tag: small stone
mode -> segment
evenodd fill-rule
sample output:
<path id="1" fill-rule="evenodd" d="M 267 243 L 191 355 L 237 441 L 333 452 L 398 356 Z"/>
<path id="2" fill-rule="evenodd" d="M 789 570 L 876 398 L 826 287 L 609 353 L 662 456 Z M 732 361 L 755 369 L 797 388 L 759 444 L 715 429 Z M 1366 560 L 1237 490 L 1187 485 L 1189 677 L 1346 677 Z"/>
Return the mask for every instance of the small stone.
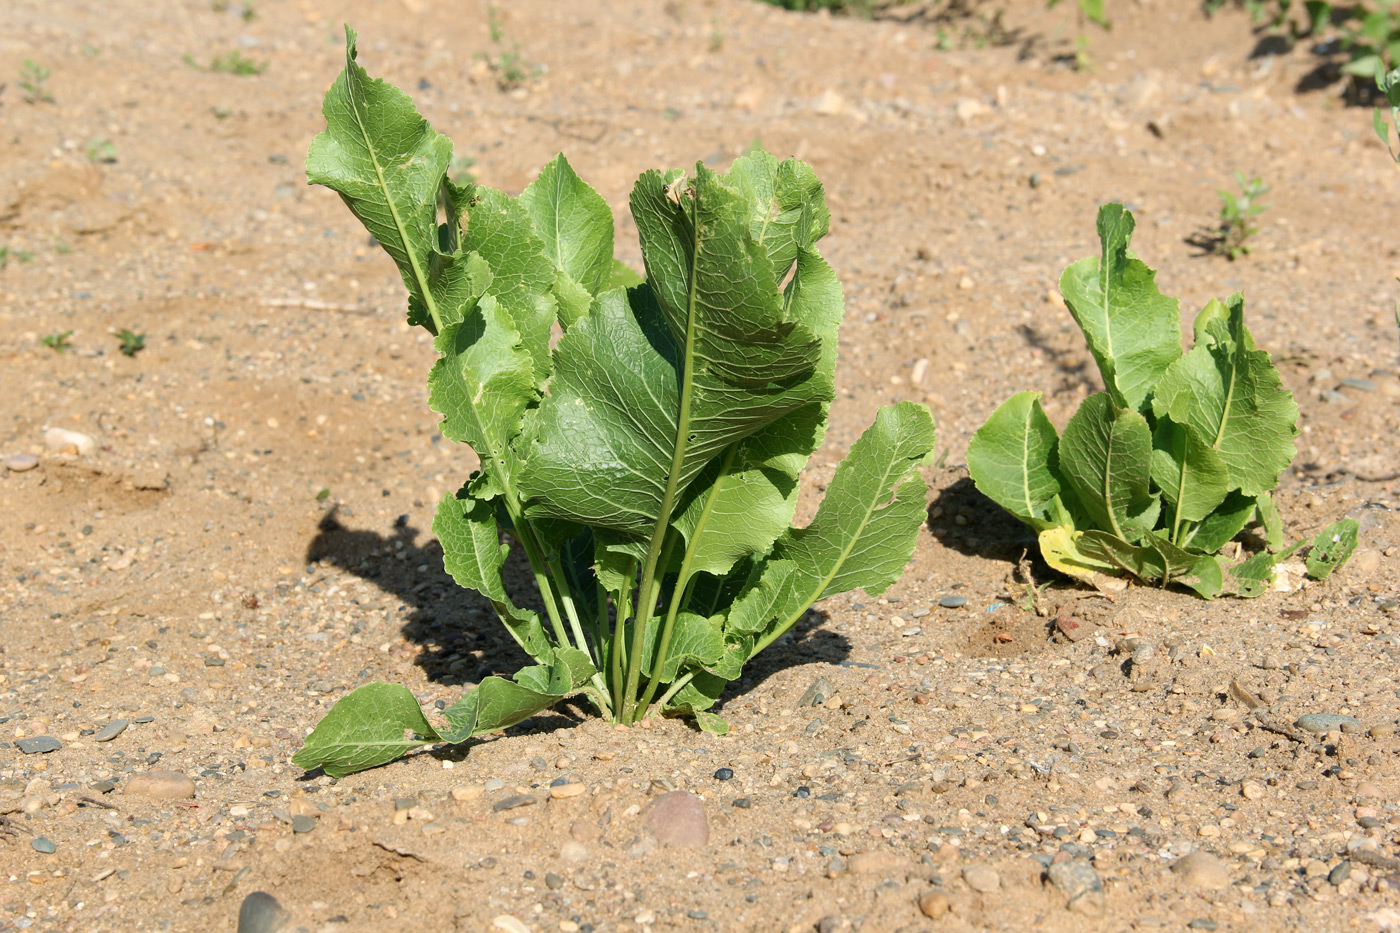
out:
<path id="1" fill-rule="evenodd" d="M 851 923 L 845 916 L 833 914 L 824 916 L 818 920 L 815 926 L 816 933 L 845 933 L 853 928 Z"/>
<path id="2" fill-rule="evenodd" d="M 947 914 L 950 908 L 950 902 L 947 896 L 942 893 L 930 890 L 919 897 L 918 906 L 921 912 L 930 919 L 938 919 Z"/>
<path id="3" fill-rule="evenodd" d="M 1367 379 L 1355 377 L 1344 377 L 1338 381 L 1340 386 L 1354 389 L 1366 392 L 1376 392 L 1379 386 L 1374 381 Z"/>
<path id="4" fill-rule="evenodd" d="M 1000 886 L 1000 880 L 998 872 L 989 866 L 975 864 L 964 867 L 962 874 L 965 882 L 975 891 L 982 893 L 990 893 L 997 890 Z"/>
<path id="5" fill-rule="evenodd" d="M 553 872 L 548 872 L 545 876 L 545 881 L 546 887 L 550 890 L 559 890 L 564 886 L 565 882 L 564 878 L 558 874 Z"/>
<path id="6" fill-rule="evenodd" d="M 1352 863 L 1348 860 L 1342 860 L 1338 865 L 1331 869 L 1327 877 L 1328 882 L 1334 886 L 1339 886 L 1351 876 L 1352 872 Z"/>
<path id="7" fill-rule="evenodd" d="M 1107 908 L 1101 881 L 1097 873 L 1090 864 L 1080 861 L 1070 860 L 1051 864 L 1047 871 L 1047 877 L 1054 886 L 1067 896 L 1066 908 L 1071 912 L 1093 917 L 1103 916 Z"/>
<path id="8" fill-rule="evenodd" d="M 532 795 L 526 794 L 517 794 L 506 797 L 492 805 L 493 812 L 502 812 L 533 805 L 538 804 L 538 799 Z"/>
<path id="9" fill-rule="evenodd" d="M 709 825 L 703 802 L 696 796 L 686 791 L 676 790 L 657 797 L 648 810 L 645 819 L 645 826 L 662 845 L 682 847 L 695 847 L 707 845 L 709 838 Z"/>
<path id="10" fill-rule="evenodd" d="M 563 860 L 571 862 L 584 862 L 589 856 L 589 851 L 586 845 L 575 840 L 568 840 L 561 845 L 560 850 L 560 856 Z"/>
<path id="11" fill-rule="evenodd" d="M 842 96 L 834 90 L 828 88 L 815 103 L 814 108 L 818 114 L 830 116 L 840 115 L 845 107 L 845 102 Z"/>
<path id="12" fill-rule="evenodd" d="M 1356 792 L 1358 796 L 1379 799 L 1384 798 L 1384 792 L 1379 785 L 1369 781 L 1363 781 L 1357 785 Z"/>
<path id="13" fill-rule="evenodd" d="M 837 692 L 835 687 L 826 677 L 818 677 L 802 695 L 797 702 L 798 708 L 822 706 L 826 701 Z"/>
<path id="14" fill-rule="evenodd" d="M 1172 863 L 1170 870 L 1188 886 L 1213 890 L 1227 889 L 1231 882 L 1230 872 L 1224 862 L 1210 853 L 1200 850 L 1195 850 Z"/>
<path id="15" fill-rule="evenodd" d="M 1245 780 L 1241 786 L 1241 795 L 1247 799 L 1256 800 L 1263 798 L 1266 793 L 1266 789 L 1264 785 L 1258 782 L 1250 780 Z"/>
<path id="16" fill-rule="evenodd" d="M 504 780 L 499 778 L 493 778 L 486 781 L 484 786 L 485 792 L 490 792 L 504 788 L 506 786 Z"/>
<path id="17" fill-rule="evenodd" d="M 17 740 L 16 744 L 21 752 L 25 754 L 38 754 L 56 751 L 63 747 L 62 743 L 52 736 L 42 735 Z"/>
<path id="18" fill-rule="evenodd" d="M 96 452 L 97 446 L 93 438 L 83 433 L 55 427 L 47 430 L 44 435 L 45 443 L 48 449 L 56 453 L 69 453 L 81 456 L 89 456 Z"/>
<path id="19" fill-rule="evenodd" d="M 1218 924 L 1214 921 L 1207 918 L 1196 918 L 1187 923 L 1187 928 L 1193 930 L 1214 931 L 1218 929 Z"/>
<path id="20" fill-rule="evenodd" d="M 295 834 L 303 834 L 311 831 L 315 829 L 317 824 L 316 818 L 308 815 L 296 815 L 292 817 L 291 826 Z"/>
<path id="21" fill-rule="evenodd" d="M 44 854 L 54 854 L 56 851 L 56 845 L 46 837 L 40 836 L 33 839 L 31 844 L 33 849 L 38 852 Z"/>
<path id="22" fill-rule="evenodd" d="M 559 785 L 550 786 L 550 794 L 552 798 L 559 799 L 565 799 L 575 797 L 585 792 L 586 786 L 580 783 L 567 783 Z"/>
<path id="23" fill-rule="evenodd" d="M 714 779 L 721 781 L 727 781 L 733 779 L 734 773 L 732 769 L 727 767 L 723 767 L 716 770 L 714 774 Z"/>
<path id="24" fill-rule="evenodd" d="M 530 933 L 529 927 L 520 920 L 512 915 L 499 915 L 493 919 L 492 923 L 494 928 L 510 933 Z"/>
<path id="25" fill-rule="evenodd" d="M 244 898 L 240 907 L 236 932 L 241 933 L 278 933 L 287 923 L 291 916 L 271 894 L 256 890 Z"/>
<path id="26" fill-rule="evenodd" d="M 470 785 L 461 785 L 455 786 L 450 790 L 450 794 L 453 799 L 460 802 L 473 800 L 481 797 L 484 792 L 484 786 L 479 784 L 474 784 Z"/>
<path id="27" fill-rule="evenodd" d="M 964 607 L 968 601 L 965 597 L 953 595 L 941 597 L 938 604 L 944 608 L 954 609 Z"/>
<path id="28" fill-rule="evenodd" d="M 114 739 L 127 729 L 129 722 L 125 719 L 116 719 L 103 726 L 94 736 L 94 741 L 99 742 L 107 742 Z"/>
<path id="29" fill-rule="evenodd" d="M 1311 713 L 1300 717 L 1294 722 L 1295 727 L 1306 731 L 1320 734 L 1328 732 L 1335 728 L 1342 728 L 1349 725 L 1357 729 L 1363 728 L 1361 723 L 1353 717 L 1338 714 L 1318 713 Z"/>
<path id="30" fill-rule="evenodd" d="M 195 796 L 195 783 L 183 773 L 171 770 L 154 770 L 141 774 L 135 775 L 128 779 L 123 788 L 123 795 L 144 796 L 159 799 L 187 799 Z"/>
<path id="31" fill-rule="evenodd" d="M 25 472 L 37 468 L 39 464 L 39 459 L 33 455 L 23 454 L 19 454 L 5 458 L 3 464 L 6 469 L 12 472 Z"/>

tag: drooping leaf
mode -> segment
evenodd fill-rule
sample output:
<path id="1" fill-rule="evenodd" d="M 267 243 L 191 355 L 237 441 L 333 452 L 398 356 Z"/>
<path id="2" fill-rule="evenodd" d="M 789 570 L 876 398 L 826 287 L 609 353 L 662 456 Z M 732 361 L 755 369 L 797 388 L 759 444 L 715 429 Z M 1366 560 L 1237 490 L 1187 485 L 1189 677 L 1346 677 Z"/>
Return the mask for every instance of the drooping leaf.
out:
<path id="1" fill-rule="evenodd" d="M 433 522 L 433 531 L 443 547 L 445 569 L 459 585 L 476 591 L 491 602 L 498 616 L 516 642 L 533 658 L 541 660 L 549 656 L 552 650 L 538 614 L 533 611 L 517 607 L 506 592 L 502 574 L 509 549 L 501 540 L 492 503 L 474 498 L 465 488 L 455 496 L 450 493 L 441 500 Z"/>
<path id="2" fill-rule="evenodd" d="M 1055 500 L 1062 488 L 1056 473 L 1058 435 L 1040 405 L 1040 392 L 1022 392 L 1005 401 L 974 435 L 968 447 L 967 460 L 969 471 L 979 490 L 1016 517 L 1038 531 L 1054 526 L 1058 510 Z"/>
<path id="3" fill-rule="evenodd" d="M 547 164 L 540 174 L 521 194 L 519 200 L 531 216 L 545 252 L 558 268 L 593 296 L 608 288 L 613 270 L 613 217 L 605 200 L 576 174 L 561 153 Z"/>
<path id="4" fill-rule="evenodd" d="M 1134 544 L 1101 530 L 1087 530 L 1077 537 L 1075 542 L 1080 553 L 1093 559 L 1111 564 L 1143 581 L 1162 580 L 1168 573 L 1167 562 L 1159 550 L 1149 544 Z"/>
<path id="5" fill-rule="evenodd" d="M 1154 271 L 1127 253 L 1134 226 L 1133 216 L 1119 203 L 1100 207 L 1097 224 L 1101 247 L 1101 256 L 1078 261 L 1066 269 L 1060 281 L 1060 291 L 1083 333 L 1116 405 L 1140 412 L 1145 410 L 1155 384 L 1172 362 L 1182 355 L 1178 302 L 1158 292 Z"/>
<path id="6" fill-rule="evenodd" d="M 859 587 L 876 596 L 898 577 L 912 554 L 924 507 L 926 486 L 916 468 L 929 462 L 934 448 L 934 426 L 927 408 L 908 402 L 882 408 L 838 468 L 812 522 L 804 528 L 791 530 L 779 538 L 757 581 L 737 603 L 730 614 L 746 621 L 729 623 L 732 631 L 752 631 L 755 617 L 766 618 L 759 648 L 787 631 L 814 601 Z M 754 612 L 743 605 L 751 599 L 763 602 L 762 612 Z M 787 579 L 776 584 L 764 581 L 770 573 Z"/>
<path id="7" fill-rule="evenodd" d="M 1298 410 L 1290 392 L 1284 386 L 1267 353 L 1254 349 L 1253 339 L 1243 322 L 1243 298 L 1236 293 L 1223 304 L 1212 300 L 1196 319 L 1196 343 L 1190 351 L 1169 367 L 1157 386 L 1151 403 L 1156 416 L 1191 426 L 1219 454 L 1229 470 L 1231 486 L 1252 497 L 1271 492 L 1296 453 L 1294 440 Z"/>
<path id="8" fill-rule="evenodd" d="M 1275 556 L 1264 550 L 1245 561 L 1230 568 L 1229 575 L 1237 595 L 1247 598 L 1256 598 L 1265 594 L 1272 586 L 1276 561 Z"/>
<path id="9" fill-rule="evenodd" d="M 309 770 L 319 766 L 329 775 L 337 778 L 385 764 L 401 757 L 409 751 L 441 740 L 424 715 L 411 691 L 400 685 L 376 682 L 361 686 L 340 699 L 307 737 L 302 748 L 292 758 L 294 764 Z"/>
<path id="10" fill-rule="evenodd" d="M 1306 559 L 1307 575 L 1319 581 L 1327 580 L 1331 573 L 1343 565 L 1352 554 L 1358 542 L 1359 525 L 1354 519 L 1344 519 L 1326 527 L 1313 539 L 1312 547 Z"/>
<path id="11" fill-rule="evenodd" d="M 1150 488 L 1152 436 L 1145 418 L 1135 410 L 1118 407 L 1107 393 L 1096 393 L 1085 400 L 1066 426 L 1058 446 L 1060 470 L 1077 501 L 1090 515 L 1096 527 L 1132 543 L 1154 527 L 1160 510 L 1160 499 Z"/>
<path id="12" fill-rule="evenodd" d="M 717 701 L 727 684 L 726 680 L 703 671 L 700 671 L 672 697 L 665 707 L 665 712 L 675 715 L 694 715 L 711 707 Z"/>
<path id="13" fill-rule="evenodd" d="M 1236 490 L 1231 492 L 1213 512 L 1183 532 L 1178 542 L 1181 546 L 1204 553 L 1214 553 L 1236 537 L 1246 526 L 1256 513 L 1258 499 L 1241 494 Z M 1271 542 L 1270 547 L 1278 546 Z"/>
<path id="14" fill-rule="evenodd" d="M 730 727 L 728 722 L 718 715 L 701 710 L 696 710 L 694 714 L 698 727 L 704 732 L 719 736 L 726 735 L 729 731 Z"/>
<path id="15" fill-rule="evenodd" d="M 1038 546 L 1045 560 L 1055 571 L 1092 584 L 1099 575 L 1115 576 L 1121 574 L 1122 566 L 1104 557 L 1095 557 L 1082 550 L 1079 543 L 1085 532 L 1075 531 L 1073 527 L 1060 525 L 1048 528 L 1038 533 Z"/>
<path id="16" fill-rule="evenodd" d="M 499 731 L 514 725 L 578 692 L 595 670 L 583 652 L 573 648 L 561 648 L 544 664 L 522 669 L 513 680 L 492 676 L 485 679 L 455 704 L 443 711 L 450 727 L 441 732 L 443 742 L 459 743 L 473 736 Z"/>

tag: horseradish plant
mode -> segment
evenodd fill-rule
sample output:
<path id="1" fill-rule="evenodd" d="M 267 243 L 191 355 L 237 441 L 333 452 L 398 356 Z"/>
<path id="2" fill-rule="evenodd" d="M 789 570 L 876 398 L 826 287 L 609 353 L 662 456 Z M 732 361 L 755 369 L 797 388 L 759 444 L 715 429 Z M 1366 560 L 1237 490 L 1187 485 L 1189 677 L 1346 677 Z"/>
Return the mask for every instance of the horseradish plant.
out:
<path id="1" fill-rule="evenodd" d="M 1121 204 L 1107 204 L 1097 214 L 1101 255 L 1074 262 L 1063 274 L 1059 286 L 1098 366 L 1107 390 L 1088 396 L 1059 434 L 1041 409 L 1039 392 L 1022 392 L 1004 402 L 970 441 L 967 464 L 978 489 L 1037 532 L 1041 555 L 1055 570 L 1086 581 L 1126 573 L 1141 580 L 1184 584 L 1208 599 L 1224 592 L 1257 597 L 1270 587 L 1276 565 L 1299 549 L 1303 541 L 1282 552 L 1283 527 L 1271 495 L 1295 455 L 1298 409 L 1266 352 L 1258 350 L 1243 320 L 1244 300 L 1240 294 L 1208 303 L 1194 321 L 1194 347 L 1183 353 L 1178 302 L 1158 292 L 1151 269 L 1128 252 L 1134 218 Z M 1347 559 L 1356 543 L 1357 523 L 1348 519 L 1326 528 L 1313 540 L 1306 567 L 1309 575 L 1321 580 Z M 1268 548 L 1238 564 L 1218 553 L 1256 518 L 1261 524 Z"/>
<path id="2" fill-rule="evenodd" d="M 801 470 L 822 442 L 833 389 L 843 297 L 838 278 L 814 248 L 830 222 L 821 187 L 809 165 L 753 151 L 721 174 L 698 164 L 694 173 L 646 171 L 629 198 L 646 272 L 645 281 L 613 258 L 614 221 L 605 201 L 558 156 L 519 197 L 451 181 L 452 144 L 428 125 L 400 90 L 368 75 L 356 61 L 355 33 L 347 29 L 347 65 L 324 99 L 327 129 L 311 144 L 308 179 L 333 189 L 395 261 L 409 293 L 407 320 L 432 332 L 439 357 L 428 377 L 428 396 L 446 438 L 472 446 L 481 468 L 439 506 L 433 526 L 453 578 L 489 599 L 512 638 L 537 662 L 511 678 L 489 677 L 430 722 L 407 687 L 378 683 L 362 686 L 337 702 L 293 760 L 337 776 L 389 762 L 416 747 L 501 730 L 578 692 L 615 723 L 634 723 L 653 712 L 694 716 L 701 728 L 723 733 L 727 724 L 707 710 L 747 661 L 790 630 L 818 599 L 859 587 L 878 594 L 901 575 L 924 518 L 926 487 L 918 471 L 934 450 L 934 424 L 926 407 L 908 402 L 883 408 L 837 470 L 810 525 L 791 528 Z M 509 544 L 524 550 L 538 593 L 510 593 L 502 574 Z"/>

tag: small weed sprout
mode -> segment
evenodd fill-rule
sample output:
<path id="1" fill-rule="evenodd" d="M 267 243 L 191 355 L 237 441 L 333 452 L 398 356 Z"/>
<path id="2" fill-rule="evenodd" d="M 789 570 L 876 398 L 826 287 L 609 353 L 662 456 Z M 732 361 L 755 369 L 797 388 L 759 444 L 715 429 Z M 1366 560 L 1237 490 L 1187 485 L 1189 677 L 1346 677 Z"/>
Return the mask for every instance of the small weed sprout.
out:
<path id="1" fill-rule="evenodd" d="M 123 329 L 115 332 L 114 336 L 120 341 L 119 352 L 128 357 L 134 357 L 137 353 L 145 348 L 145 334 L 135 332 L 129 329 Z"/>
<path id="2" fill-rule="evenodd" d="M 498 88 L 503 92 L 522 87 L 532 78 L 541 75 L 544 70 L 541 66 L 528 64 L 525 60 L 519 42 L 513 42 L 509 51 L 505 49 L 505 35 L 503 22 L 498 5 L 492 4 L 488 10 L 488 25 L 491 42 L 499 48 L 495 54 L 477 53 L 475 58 L 484 61 L 496 77 Z"/>
<path id="3" fill-rule="evenodd" d="M 55 99 L 46 86 L 46 82 L 51 75 L 51 70 L 31 60 L 25 59 L 21 67 L 19 85 L 23 93 L 24 100 L 31 104 L 42 102 L 51 102 Z"/>
<path id="4" fill-rule="evenodd" d="M 1218 232 L 1214 247 L 1216 253 L 1227 257 L 1232 261 L 1251 252 L 1250 238 L 1260 230 L 1252 221 L 1272 205 L 1268 203 L 1260 203 L 1259 199 L 1271 189 L 1258 176 L 1246 179 L 1243 173 L 1236 169 L 1235 176 L 1241 194 L 1235 195 L 1224 189 L 1219 190 L 1222 202 Z"/>
<path id="5" fill-rule="evenodd" d="M 96 137 L 88 141 L 86 151 L 90 162 L 111 164 L 117 162 L 117 149 L 110 139 Z"/>
<path id="6" fill-rule="evenodd" d="M 34 257 L 33 253 L 29 251 L 16 249 L 7 246 L 0 246 L 0 270 L 6 269 L 11 259 L 23 263 L 27 263 L 32 261 Z"/>
<path id="7" fill-rule="evenodd" d="M 1379 93 L 1390 110 L 1390 124 L 1386 121 L 1383 108 L 1377 108 L 1373 114 L 1373 124 L 1375 132 L 1385 146 L 1392 160 L 1400 164 L 1400 154 L 1391 146 L 1389 134 L 1390 125 L 1394 125 L 1400 137 L 1400 68 L 1386 73 L 1378 67 L 1374 76 Z"/>
<path id="8" fill-rule="evenodd" d="M 73 333 L 72 330 L 60 332 L 55 332 L 41 337 L 39 341 L 41 345 L 50 349 L 56 352 L 63 353 L 70 349 L 72 345 L 70 339 Z"/>
<path id="9" fill-rule="evenodd" d="M 1105 30 L 1110 29 L 1111 24 L 1106 15 L 1104 4 L 1105 0 L 1076 0 L 1076 9 L 1077 31 L 1074 42 L 1075 50 L 1074 58 L 1075 70 L 1086 73 L 1094 68 L 1094 61 L 1090 53 L 1090 40 L 1085 28 L 1087 20 Z M 1060 0 L 1047 0 L 1046 9 L 1052 9 L 1059 4 Z"/>
<path id="10" fill-rule="evenodd" d="M 240 76 L 252 76 L 259 75 L 266 71 L 267 67 L 266 63 L 257 62 L 244 56 L 241 52 L 235 50 L 226 54 L 214 57 L 207 67 L 200 65 L 192 55 L 187 54 L 183 56 L 184 63 L 197 70 L 224 73 Z"/>

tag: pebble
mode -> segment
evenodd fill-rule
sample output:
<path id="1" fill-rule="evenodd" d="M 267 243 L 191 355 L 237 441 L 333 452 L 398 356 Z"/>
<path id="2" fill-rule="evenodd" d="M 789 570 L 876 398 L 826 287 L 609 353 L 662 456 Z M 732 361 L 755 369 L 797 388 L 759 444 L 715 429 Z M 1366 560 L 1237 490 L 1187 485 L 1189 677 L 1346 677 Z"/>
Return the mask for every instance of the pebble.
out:
<path id="1" fill-rule="evenodd" d="M 1064 861 L 1052 864 L 1047 870 L 1047 877 L 1054 886 L 1067 896 L 1066 908 L 1071 912 L 1094 917 L 1102 916 L 1106 911 L 1106 903 L 1101 881 L 1097 873 L 1091 865 L 1080 861 Z"/>
<path id="2" fill-rule="evenodd" d="M 968 600 L 961 596 L 950 595 L 940 598 L 939 605 L 944 608 L 954 609 L 963 607 L 967 604 Z"/>
<path id="3" fill-rule="evenodd" d="M 487 793 L 504 788 L 506 785 L 504 779 L 493 778 L 486 781 L 484 785 L 484 789 Z"/>
<path id="4" fill-rule="evenodd" d="M 921 912 L 930 919 L 938 919 L 947 914 L 951 906 L 948 897 L 942 893 L 935 891 L 929 891 L 919 897 L 918 906 Z"/>
<path id="5" fill-rule="evenodd" d="M 1228 888 L 1231 882 L 1230 873 L 1225 863 L 1215 856 L 1202 850 L 1195 850 L 1172 863 L 1170 870 L 1180 878 L 1182 882 L 1192 887 L 1216 890 Z"/>
<path id="6" fill-rule="evenodd" d="M 908 869 L 909 865 L 904 859 L 890 852 L 877 850 L 857 853 L 847 858 L 847 868 L 850 873 L 857 875 L 899 876 L 902 880 L 903 873 Z"/>
<path id="7" fill-rule="evenodd" d="M 1348 860 L 1343 860 L 1329 872 L 1327 878 L 1328 882 L 1334 886 L 1339 886 L 1351 876 L 1352 870 L 1352 863 Z"/>
<path id="8" fill-rule="evenodd" d="M 966 866 L 962 873 L 964 881 L 975 891 L 982 893 L 990 893 L 997 890 L 1000 886 L 1000 878 L 998 872 L 989 866 L 975 864 Z"/>
<path id="9" fill-rule="evenodd" d="M 1371 392 L 1377 391 L 1378 385 L 1374 381 L 1367 379 L 1355 377 L 1344 377 L 1339 380 L 1340 386 L 1356 389 L 1360 391 Z"/>
<path id="10" fill-rule="evenodd" d="M 25 472 L 37 468 L 39 464 L 39 459 L 33 455 L 23 454 L 19 454 L 5 458 L 3 464 L 6 469 L 12 472 Z"/>
<path id="11" fill-rule="evenodd" d="M 471 785 L 461 785 L 455 786 L 450 790 L 450 794 L 453 799 L 457 801 L 469 801 L 479 798 L 484 793 L 485 789 L 483 785 L 477 784 Z"/>
<path id="12" fill-rule="evenodd" d="M 802 695 L 797 702 L 797 707 L 813 707 L 820 706 L 837 693 L 836 687 L 825 677 L 818 677 Z"/>
<path id="13" fill-rule="evenodd" d="M 284 928 L 290 918 L 289 912 L 272 895 L 262 891 L 254 891 L 244 898 L 239 910 L 236 933 L 276 933 Z"/>
<path id="14" fill-rule="evenodd" d="M 585 792 L 586 786 L 580 783 L 566 783 L 559 785 L 554 785 L 550 787 L 550 794 L 552 798 L 559 799 L 565 799 L 575 797 Z"/>
<path id="15" fill-rule="evenodd" d="M 49 753 L 60 749 L 64 746 L 58 739 L 47 735 L 42 735 L 17 740 L 16 744 L 22 753 L 29 754 Z"/>
<path id="16" fill-rule="evenodd" d="M 1384 796 L 1384 792 L 1381 787 L 1373 782 L 1368 781 L 1364 781 L 1357 785 L 1356 792 L 1358 796 L 1380 799 Z"/>
<path id="17" fill-rule="evenodd" d="M 299 834 L 303 834 L 311 831 L 315 829 L 317 824 L 316 818 L 308 815 L 296 815 L 292 817 L 291 825 L 294 833 Z"/>
<path id="18" fill-rule="evenodd" d="M 512 915 L 499 915 L 493 919 L 492 924 L 494 928 L 510 933 L 530 933 L 529 928 L 520 920 Z"/>
<path id="19" fill-rule="evenodd" d="M 727 767 L 723 767 L 716 770 L 714 774 L 714 779 L 721 781 L 727 781 L 733 779 L 734 773 L 732 769 Z"/>
<path id="20" fill-rule="evenodd" d="M 170 770 L 154 770 L 149 772 L 135 775 L 128 779 L 123 787 L 123 794 L 149 797 L 159 799 L 187 799 L 195 796 L 195 784 L 191 779 L 181 772 Z"/>
<path id="21" fill-rule="evenodd" d="M 533 805 L 538 804 L 538 799 L 532 795 L 526 794 L 518 794 L 509 796 L 498 801 L 492 805 L 493 812 L 502 812 Z"/>
<path id="22" fill-rule="evenodd" d="M 94 741 L 99 742 L 107 742 L 114 739 L 127 729 L 129 722 L 125 719 L 116 719 L 103 726 L 94 736 Z"/>
<path id="23" fill-rule="evenodd" d="M 1362 727 L 1361 723 L 1353 717 L 1338 714 L 1318 713 L 1311 713 L 1299 717 L 1294 724 L 1296 728 L 1315 733 L 1325 733 L 1335 728 L 1350 726 L 1358 729 Z"/>
<path id="24" fill-rule="evenodd" d="M 40 836 L 33 839 L 31 844 L 34 850 L 43 854 L 54 854 L 56 851 L 56 845 L 46 837 Z"/>
<path id="25" fill-rule="evenodd" d="M 96 443 L 92 437 L 82 433 L 61 428 L 54 427 L 48 429 L 44 436 L 45 444 L 49 450 L 58 453 L 64 452 L 75 453 L 81 456 L 89 456 L 95 453 L 97 449 Z"/>
<path id="26" fill-rule="evenodd" d="M 562 859 L 571 862 L 583 862 L 589 857 L 589 851 L 586 845 L 575 840 L 568 840 L 561 845 L 559 854 Z"/>
<path id="27" fill-rule="evenodd" d="M 662 845 L 682 847 L 695 847 L 707 845 L 709 838 L 709 825 L 703 802 L 696 796 L 686 791 L 676 790 L 657 797 L 647 812 L 645 819 L 645 826 Z"/>

